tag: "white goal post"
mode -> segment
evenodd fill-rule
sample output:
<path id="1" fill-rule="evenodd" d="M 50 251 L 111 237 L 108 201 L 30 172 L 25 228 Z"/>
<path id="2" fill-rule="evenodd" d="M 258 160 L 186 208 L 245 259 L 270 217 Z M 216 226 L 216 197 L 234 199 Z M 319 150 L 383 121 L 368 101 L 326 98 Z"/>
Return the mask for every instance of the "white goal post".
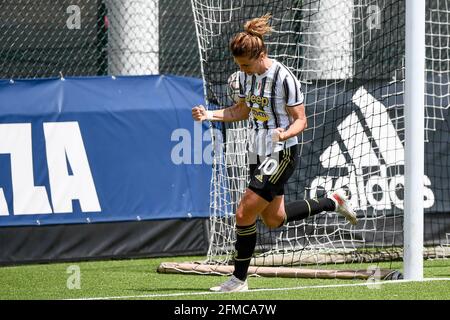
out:
<path id="1" fill-rule="evenodd" d="M 410 280 L 423 280 L 423 242 L 424 225 L 423 194 L 424 156 L 424 125 L 425 69 L 425 0 L 406 1 L 405 48 L 405 162 L 405 208 L 404 239 L 404 278 Z"/>

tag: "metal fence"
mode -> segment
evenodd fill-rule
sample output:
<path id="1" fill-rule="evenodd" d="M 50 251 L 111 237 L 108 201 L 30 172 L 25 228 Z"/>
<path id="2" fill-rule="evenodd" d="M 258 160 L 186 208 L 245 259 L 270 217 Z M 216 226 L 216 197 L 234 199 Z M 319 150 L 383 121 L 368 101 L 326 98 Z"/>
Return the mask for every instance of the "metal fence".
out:
<path id="1" fill-rule="evenodd" d="M 170 74 L 201 77 L 200 63 L 190 1 L 162 0 L 4 0 L 0 2 L 0 78 L 35 78 L 65 76 L 122 75 Z"/>

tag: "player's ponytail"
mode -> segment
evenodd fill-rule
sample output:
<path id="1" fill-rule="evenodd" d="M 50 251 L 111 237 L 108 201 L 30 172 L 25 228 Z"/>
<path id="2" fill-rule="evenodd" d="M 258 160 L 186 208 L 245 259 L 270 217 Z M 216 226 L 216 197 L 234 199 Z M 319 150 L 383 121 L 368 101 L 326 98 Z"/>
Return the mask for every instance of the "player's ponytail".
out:
<path id="1" fill-rule="evenodd" d="M 264 16 L 250 20 L 245 23 L 244 28 L 245 32 L 246 32 L 254 36 L 256 36 L 262 39 L 265 34 L 270 34 L 273 30 L 269 23 L 271 16 L 270 14 L 269 14 L 264 15 Z"/>
<path id="2" fill-rule="evenodd" d="M 263 16 L 247 21 L 244 26 L 245 31 L 237 34 L 233 37 L 230 43 L 230 50 L 235 57 L 247 57 L 251 59 L 255 59 L 259 57 L 263 53 L 267 53 L 267 50 L 263 40 L 264 35 L 268 34 L 273 31 L 272 27 L 268 24 L 271 17 L 270 13 Z"/>

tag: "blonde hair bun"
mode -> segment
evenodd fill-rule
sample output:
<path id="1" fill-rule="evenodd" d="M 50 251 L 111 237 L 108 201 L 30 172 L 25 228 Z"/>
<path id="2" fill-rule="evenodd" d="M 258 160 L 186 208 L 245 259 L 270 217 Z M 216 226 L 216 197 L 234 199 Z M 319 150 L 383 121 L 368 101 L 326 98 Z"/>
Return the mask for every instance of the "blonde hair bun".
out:
<path id="1" fill-rule="evenodd" d="M 273 28 L 269 25 L 269 21 L 272 15 L 268 14 L 264 15 L 264 16 L 250 20 L 245 23 L 244 28 L 245 32 L 246 32 L 252 35 L 262 38 L 264 35 L 269 34 L 273 31 Z"/>

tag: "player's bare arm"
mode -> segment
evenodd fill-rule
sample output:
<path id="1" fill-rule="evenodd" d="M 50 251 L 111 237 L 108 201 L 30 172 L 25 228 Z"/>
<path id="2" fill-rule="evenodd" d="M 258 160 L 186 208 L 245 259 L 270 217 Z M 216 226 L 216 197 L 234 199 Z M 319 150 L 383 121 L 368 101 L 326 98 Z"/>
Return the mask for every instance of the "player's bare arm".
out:
<path id="1" fill-rule="evenodd" d="M 293 119 L 292 123 L 286 131 L 282 128 L 275 129 L 275 133 L 279 136 L 274 138 L 274 140 L 283 141 L 288 139 L 299 134 L 304 131 L 307 127 L 307 121 L 306 117 L 304 104 L 300 104 L 293 107 L 288 107 L 286 108 Z"/>
<path id="2" fill-rule="evenodd" d="M 192 110 L 192 116 L 195 121 L 202 121 L 206 120 L 227 122 L 231 122 L 243 120 L 248 119 L 249 115 L 250 109 L 246 106 L 245 99 L 241 99 L 238 103 L 228 108 L 218 110 L 210 111 L 206 110 L 203 106 L 195 106 Z"/>

